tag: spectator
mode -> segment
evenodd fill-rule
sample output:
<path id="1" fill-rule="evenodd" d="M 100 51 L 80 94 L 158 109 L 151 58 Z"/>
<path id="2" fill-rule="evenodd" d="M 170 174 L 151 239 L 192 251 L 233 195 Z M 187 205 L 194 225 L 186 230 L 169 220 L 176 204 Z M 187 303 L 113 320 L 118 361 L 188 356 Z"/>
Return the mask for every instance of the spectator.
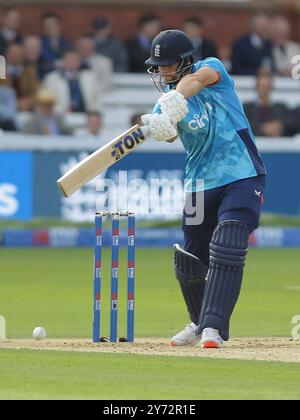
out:
<path id="1" fill-rule="evenodd" d="M 128 68 L 128 58 L 126 49 L 122 42 L 113 35 L 111 22 L 105 17 L 97 17 L 93 23 L 93 37 L 96 47 L 97 53 L 105 56 L 111 59 L 113 63 L 113 67 L 115 72 L 126 72 Z"/>
<path id="2" fill-rule="evenodd" d="M 103 122 L 101 113 L 97 112 L 91 112 L 87 113 L 87 118 L 86 127 L 77 130 L 76 135 L 88 139 L 94 139 L 99 137 L 101 133 L 103 125 Z"/>
<path id="3" fill-rule="evenodd" d="M 20 26 L 20 13 L 15 9 L 9 9 L 4 13 L 3 20 L 3 24 L 2 28 L 0 32 L 0 55 L 6 55 L 7 48 L 13 43 L 21 43 L 22 38 L 18 31 Z"/>
<path id="4" fill-rule="evenodd" d="M 32 109 L 35 95 L 40 86 L 36 68 L 32 65 L 25 62 L 24 55 L 24 51 L 21 45 L 15 44 L 11 44 L 8 48 L 6 56 L 6 79 L 0 81 L 0 84 L 13 88 L 15 90 L 18 100 L 18 111 L 29 111 Z"/>
<path id="5" fill-rule="evenodd" d="M 100 97 L 97 86 L 97 82 L 93 73 L 89 70 L 80 70 L 81 60 L 78 52 L 71 50 L 64 54 L 62 62 L 62 69 L 51 72 L 47 75 L 44 81 L 44 87 L 52 93 L 56 100 L 55 110 L 62 113 L 69 112 L 79 112 L 98 111 L 100 108 Z"/>
<path id="6" fill-rule="evenodd" d="M 232 73 L 236 75 L 256 75 L 260 69 L 266 69 L 270 71 L 274 71 L 274 64 L 272 54 L 272 43 L 269 38 L 271 34 L 271 23 L 269 18 L 264 15 L 259 15 L 252 19 L 251 24 L 250 33 L 235 42 L 232 54 Z"/>
<path id="7" fill-rule="evenodd" d="M 87 69 L 92 71 L 97 81 L 97 85 L 100 93 L 107 92 L 112 89 L 113 83 L 113 66 L 112 62 L 109 58 L 99 54 L 96 54 L 95 46 L 92 38 L 86 36 L 79 39 L 77 43 L 77 51 L 79 52 L 81 59 L 81 70 Z"/>
<path id="8" fill-rule="evenodd" d="M 216 47 L 215 43 L 209 40 L 204 37 L 204 26 L 202 20 L 195 17 L 190 17 L 186 19 L 185 18 L 183 26 L 183 30 L 191 39 L 194 46 L 194 51 L 195 61 L 199 61 L 209 57 L 218 57 L 217 47 Z"/>
<path id="9" fill-rule="evenodd" d="M 152 41 L 156 35 L 160 32 L 161 28 L 161 24 L 160 20 L 157 16 L 153 15 L 145 15 L 140 18 L 138 25 L 139 31 L 132 39 L 127 42 L 127 47 L 129 59 L 129 71 L 135 73 L 144 73 L 146 69 L 145 61 L 149 58 L 151 46 Z"/>
<path id="10" fill-rule="evenodd" d="M 283 103 L 273 103 L 271 99 L 271 95 L 273 87 L 273 77 L 269 74 L 264 73 L 258 76 L 256 85 L 257 99 L 255 102 L 245 104 L 244 107 L 245 111 L 255 136 L 274 137 L 280 137 L 291 136 L 295 134 L 295 123 L 292 111 L 287 108 Z"/>
<path id="11" fill-rule="evenodd" d="M 48 13 L 43 15 L 42 19 L 44 34 L 42 37 L 42 52 L 41 56 L 42 68 L 43 75 L 45 75 L 51 71 L 58 68 L 60 64 L 60 61 L 65 51 L 70 50 L 70 44 L 66 38 L 62 34 L 62 26 L 60 17 L 54 13 Z"/>
<path id="12" fill-rule="evenodd" d="M 300 56 L 300 44 L 297 43 L 290 40 L 291 30 L 291 26 L 288 20 L 282 16 L 278 16 L 274 18 L 272 26 L 272 39 L 274 44 L 273 51 L 274 58 L 276 71 L 279 75 L 284 76 L 291 76 L 291 73 L 293 66 L 292 60 L 294 56 Z"/>
<path id="13" fill-rule="evenodd" d="M 23 132 L 27 134 L 46 135 L 71 135 L 72 131 L 66 124 L 62 116 L 54 114 L 55 97 L 47 90 L 42 89 L 39 90 L 35 99 L 35 110 L 29 119 L 25 124 Z"/>
<path id="14" fill-rule="evenodd" d="M 42 77 L 41 56 L 41 52 L 42 48 L 41 41 L 39 37 L 35 35 L 29 35 L 24 38 L 23 42 L 23 46 L 25 58 L 25 62 L 32 65 L 37 69 L 37 73 L 39 77 L 40 81 Z"/>
<path id="15" fill-rule="evenodd" d="M 17 103 L 15 91 L 12 88 L 4 86 L 0 86 L 0 128 L 5 131 L 16 131 L 16 127 L 15 118 L 17 111 Z"/>

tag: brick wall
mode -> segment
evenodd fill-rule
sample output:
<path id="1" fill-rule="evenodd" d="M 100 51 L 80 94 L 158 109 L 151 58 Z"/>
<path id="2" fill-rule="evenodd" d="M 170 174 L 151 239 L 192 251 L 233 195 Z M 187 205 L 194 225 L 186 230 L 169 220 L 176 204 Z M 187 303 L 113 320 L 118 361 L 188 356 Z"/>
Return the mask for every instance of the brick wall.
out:
<path id="1" fill-rule="evenodd" d="M 136 22 L 141 13 L 148 12 L 154 12 L 162 18 L 163 22 L 166 27 L 179 27 L 184 17 L 192 15 L 195 16 L 200 16 L 205 19 L 207 36 L 217 42 L 222 48 L 227 49 L 235 38 L 239 36 L 247 30 L 247 25 L 249 18 L 253 12 L 247 8 L 236 10 L 231 9 L 227 10 L 201 9 L 193 7 L 172 8 L 171 12 L 169 7 L 156 7 L 154 11 L 147 8 L 105 6 L 87 5 L 83 6 L 77 5 L 69 5 L 56 6 L 52 7 L 41 5 L 16 6 L 22 12 L 22 33 L 24 34 L 41 32 L 40 18 L 43 13 L 50 11 L 56 12 L 63 18 L 66 35 L 72 40 L 76 39 L 79 35 L 90 31 L 90 23 L 95 16 L 103 14 L 109 17 L 112 21 L 115 33 L 124 40 L 132 36 L 136 28 Z M 300 22 L 299 15 L 295 14 L 286 14 L 290 18 L 293 25 L 293 37 L 300 42 Z M 0 6 L 0 14 L 3 10 L 3 6 Z"/>

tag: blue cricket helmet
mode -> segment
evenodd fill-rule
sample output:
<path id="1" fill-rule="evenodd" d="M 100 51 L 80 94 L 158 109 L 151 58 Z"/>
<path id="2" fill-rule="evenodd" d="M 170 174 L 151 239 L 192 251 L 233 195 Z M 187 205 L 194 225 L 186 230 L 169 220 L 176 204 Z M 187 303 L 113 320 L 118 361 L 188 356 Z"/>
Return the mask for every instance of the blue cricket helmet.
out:
<path id="1" fill-rule="evenodd" d="M 151 54 L 150 58 L 144 63 L 149 66 L 165 66 L 174 64 L 192 56 L 194 51 L 194 47 L 189 37 L 183 32 L 179 30 L 166 30 L 159 33 L 154 39 L 151 46 Z"/>

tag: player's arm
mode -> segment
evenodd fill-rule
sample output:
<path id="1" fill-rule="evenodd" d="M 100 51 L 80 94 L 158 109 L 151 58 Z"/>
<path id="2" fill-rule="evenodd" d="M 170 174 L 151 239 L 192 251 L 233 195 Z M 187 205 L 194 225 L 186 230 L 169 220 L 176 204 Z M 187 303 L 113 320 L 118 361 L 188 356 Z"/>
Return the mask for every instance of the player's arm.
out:
<path id="1" fill-rule="evenodd" d="M 194 73 L 184 76 L 177 85 L 176 90 L 173 90 L 163 95 L 162 96 L 159 101 L 161 107 L 162 113 L 168 116 L 174 124 L 178 123 L 185 117 L 188 112 L 187 102 L 187 98 L 194 96 L 201 90 L 208 86 L 215 84 L 220 80 L 220 74 L 215 70 L 209 67 L 203 67 Z"/>
<path id="2" fill-rule="evenodd" d="M 206 87 L 216 84 L 220 79 L 220 74 L 216 71 L 208 67 L 203 67 L 194 73 L 187 75 L 181 79 L 176 88 L 176 91 L 184 96 L 184 98 L 188 98 L 193 96 Z"/>

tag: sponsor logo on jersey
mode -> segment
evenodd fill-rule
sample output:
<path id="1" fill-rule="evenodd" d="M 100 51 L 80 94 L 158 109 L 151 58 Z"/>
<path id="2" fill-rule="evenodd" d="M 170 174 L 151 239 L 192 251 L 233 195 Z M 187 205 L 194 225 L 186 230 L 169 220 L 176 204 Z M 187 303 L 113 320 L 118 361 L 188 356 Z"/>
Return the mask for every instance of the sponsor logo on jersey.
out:
<path id="1" fill-rule="evenodd" d="M 194 119 L 190 120 L 188 124 L 188 126 L 191 130 L 195 131 L 196 130 L 205 128 L 208 125 L 209 121 L 209 115 L 207 111 L 208 110 L 206 110 L 204 114 L 201 115 L 197 114 L 194 115 Z M 213 109 L 210 103 L 206 102 L 206 109 L 208 109 L 211 111 Z"/>

